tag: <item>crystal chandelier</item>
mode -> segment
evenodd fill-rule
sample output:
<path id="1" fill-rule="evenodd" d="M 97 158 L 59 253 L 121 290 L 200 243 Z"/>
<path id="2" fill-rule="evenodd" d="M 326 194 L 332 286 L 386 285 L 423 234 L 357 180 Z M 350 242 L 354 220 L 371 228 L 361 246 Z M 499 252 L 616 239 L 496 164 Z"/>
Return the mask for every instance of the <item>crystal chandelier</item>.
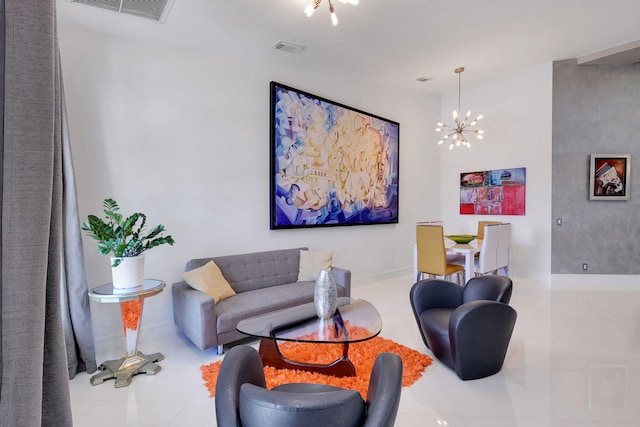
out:
<path id="1" fill-rule="evenodd" d="M 322 0 L 313 0 L 311 4 L 308 5 L 305 9 L 305 13 L 307 17 L 310 17 L 318 7 Z M 331 1 L 332 0 L 328 0 L 330 15 L 331 13 L 331 20 L 333 25 L 336 26 L 338 25 L 338 19 L 333 5 Z M 343 4 L 347 4 L 358 5 L 360 0 L 338 0 Z"/>
<path id="2" fill-rule="evenodd" d="M 479 120 L 483 118 L 482 114 L 478 116 L 474 119 L 470 121 L 471 113 L 469 110 L 463 120 L 460 118 L 458 111 L 460 111 L 460 75 L 464 70 L 463 66 L 455 69 L 455 73 L 458 74 L 459 81 L 458 94 L 458 110 L 453 110 L 453 118 L 455 126 L 446 125 L 438 121 L 436 131 L 439 132 L 446 132 L 446 135 L 437 144 L 441 145 L 446 141 L 450 143 L 449 148 L 450 150 L 456 147 L 463 146 L 470 147 L 470 144 L 467 138 L 467 135 L 475 136 L 478 139 L 483 139 L 484 130 L 476 130 L 468 129 L 472 126 L 475 126 Z"/>

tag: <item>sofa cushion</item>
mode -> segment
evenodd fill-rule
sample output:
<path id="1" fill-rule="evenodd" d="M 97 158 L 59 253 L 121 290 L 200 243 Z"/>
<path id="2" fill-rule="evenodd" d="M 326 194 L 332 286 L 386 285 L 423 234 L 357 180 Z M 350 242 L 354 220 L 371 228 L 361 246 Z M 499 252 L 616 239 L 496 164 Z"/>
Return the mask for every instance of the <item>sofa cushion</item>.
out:
<path id="1" fill-rule="evenodd" d="M 296 282 L 289 284 L 257 290 L 250 292 L 239 293 L 232 297 L 223 301 L 216 305 L 217 321 L 217 327 L 218 333 L 228 332 L 235 329 L 239 321 L 251 317 L 301 304 L 313 302 L 315 282 Z M 344 288 L 337 286 L 338 296 L 344 296 Z"/>
<path id="2" fill-rule="evenodd" d="M 298 278 L 298 281 L 315 281 L 320 271 L 324 269 L 329 269 L 332 264 L 333 251 L 323 251 L 301 250 L 300 255 Z"/>
<path id="3" fill-rule="evenodd" d="M 308 303 L 313 301 L 315 282 L 294 282 L 294 283 L 239 293 L 233 297 L 223 301 L 216 305 L 217 323 L 217 327 L 218 333 L 230 331 L 235 329 L 239 321 L 247 318 L 300 304 Z"/>
<path id="4" fill-rule="evenodd" d="M 209 262 L 203 266 L 181 274 L 186 283 L 192 287 L 212 297 L 216 303 L 236 294 L 228 282 L 224 277 L 218 266 L 212 261 Z"/>

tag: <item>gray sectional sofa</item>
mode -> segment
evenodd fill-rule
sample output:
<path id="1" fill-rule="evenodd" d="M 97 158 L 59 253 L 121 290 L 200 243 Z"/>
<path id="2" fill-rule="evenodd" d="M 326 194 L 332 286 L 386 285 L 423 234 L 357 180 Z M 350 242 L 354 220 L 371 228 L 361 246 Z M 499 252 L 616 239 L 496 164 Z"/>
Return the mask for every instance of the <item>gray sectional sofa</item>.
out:
<path id="1" fill-rule="evenodd" d="M 189 260 L 186 266 L 186 272 L 201 267 L 213 259 L 236 294 L 216 304 L 210 296 L 192 288 L 184 281 L 172 284 L 174 323 L 200 349 L 205 350 L 214 346 L 218 346 L 218 353 L 222 353 L 224 345 L 247 337 L 235 329 L 239 321 L 256 315 L 313 301 L 315 283 L 311 281 L 298 282 L 300 251 L 309 248 L 296 248 Z M 333 266 L 332 271 L 336 281 L 339 296 L 350 296 L 351 288 L 351 271 Z"/>

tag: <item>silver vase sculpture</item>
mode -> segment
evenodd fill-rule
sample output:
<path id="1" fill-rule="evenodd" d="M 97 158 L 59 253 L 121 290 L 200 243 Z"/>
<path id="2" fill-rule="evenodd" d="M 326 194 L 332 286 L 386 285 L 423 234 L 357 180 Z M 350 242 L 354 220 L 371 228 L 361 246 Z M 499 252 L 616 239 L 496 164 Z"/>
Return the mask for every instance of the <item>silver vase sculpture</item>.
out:
<path id="1" fill-rule="evenodd" d="M 317 316 L 321 319 L 329 319 L 333 317 L 337 308 L 337 291 L 335 279 L 330 269 L 322 269 L 319 273 L 316 280 L 314 294 L 314 300 Z"/>

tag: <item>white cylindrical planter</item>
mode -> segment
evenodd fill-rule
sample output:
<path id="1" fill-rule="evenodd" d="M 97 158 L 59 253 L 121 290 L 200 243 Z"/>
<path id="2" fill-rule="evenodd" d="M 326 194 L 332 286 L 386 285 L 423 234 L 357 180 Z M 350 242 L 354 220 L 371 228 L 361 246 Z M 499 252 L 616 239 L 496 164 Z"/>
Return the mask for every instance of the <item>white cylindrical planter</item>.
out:
<path id="1" fill-rule="evenodd" d="M 113 287 L 116 289 L 128 289 L 135 288 L 143 284 L 144 276 L 144 254 L 133 257 L 127 257 L 119 258 L 123 261 L 116 267 L 112 267 L 112 277 Z M 112 266 L 114 261 L 117 257 L 111 257 Z"/>

